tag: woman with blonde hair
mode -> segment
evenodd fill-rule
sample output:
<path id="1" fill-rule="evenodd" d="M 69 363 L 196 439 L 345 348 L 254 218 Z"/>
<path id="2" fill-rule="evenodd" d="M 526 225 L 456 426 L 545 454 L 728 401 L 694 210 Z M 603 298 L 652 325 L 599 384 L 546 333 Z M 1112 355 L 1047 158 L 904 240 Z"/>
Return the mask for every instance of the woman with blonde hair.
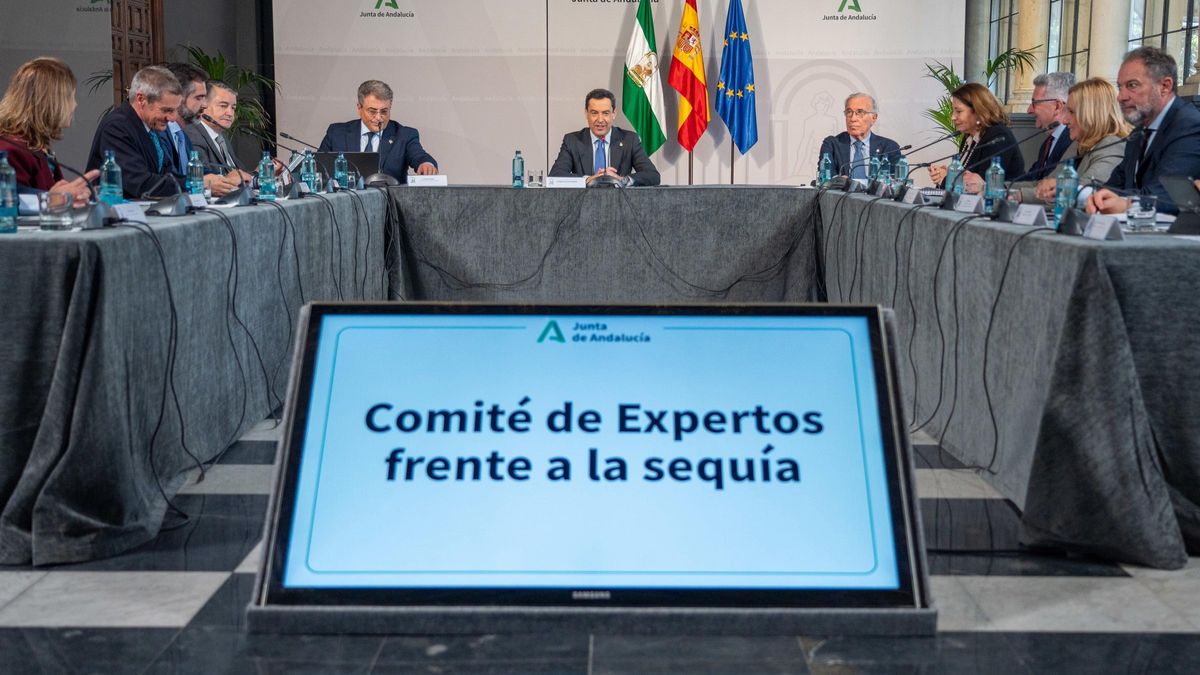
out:
<path id="1" fill-rule="evenodd" d="M 1008 117 L 998 100 L 986 87 L 978 83 L 966 83 L 951 94 L 952 119 L 956 128 L 963 136 L 959 159 L 964 167 L 962 182 L 965 191 L 975 193 L 983 190 L 983 176 L 996 156 L 1001 157 L 1001 165 L 1008 177 L 1015 177 L 1024 173 L 1024 161 L 1014 135 L 1007 125 Z M 943 185 L 947 171 L 947 164 L 930 166 L 929 172 L 934 184 L 948 189 L 953 186 Z"/>
<path id="2" fill-rule="evenodd" d="M 63 129 L 70 126 L 76 106 L 76 80 L 68 65 L 53 57 L 38 57 L 17 68 L 0 103 L 0 151 L 7 151 L 7 160 L 16 172 L 18 187 L 41 191 L 66 192 L 73 194 L 76 205 L 85 205 L 91 195 L 87 183 L 82 178 L 66 182 L 50 148 L 52 141 L 61 140 Z M 87 173 L 89 180 L 99 176 L 98 170 Z"/>
<path id="3" fill-rule="evenodd" d="M 1103 78 L 1090 78 L 1071 87 L 1064 116 L 1073 144 L 1064 155 L 1063 160 L 1075 159 L 1080 187 L 1095 181 L 1104 183 L 1124 158 L 1125 140 L 1133 129 L 1122 115 L 1115 87 Z M 1022 189 L 1022 201 L 1054 203 L 1056 178 L 1048 177 L 1037 183 L 1030 200 L 1029 189 Z"/>

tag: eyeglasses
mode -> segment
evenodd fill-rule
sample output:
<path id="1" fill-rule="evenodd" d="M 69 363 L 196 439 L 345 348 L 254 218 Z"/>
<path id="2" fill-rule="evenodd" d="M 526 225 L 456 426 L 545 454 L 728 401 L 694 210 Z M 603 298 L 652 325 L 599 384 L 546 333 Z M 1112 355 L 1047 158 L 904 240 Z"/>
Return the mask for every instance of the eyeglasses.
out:
<path id="1" fill-rule="evenodd" d="M 847 109 L 843 111 L 844 116 L 848 118 L 861 118 L 869 115 L 873 115 L 876 113 L 873 111 L 861 110 L 857 109 L 853 110 Z"/>
<path id="2" fill-rule="evenodd" d="M 1060 101 L 1059 99 L 1051 98 L 1045 98 L 1041 99 L 1031 99 L 1031 105 L 1034 105 L 1042 103 L 1051 102 L 1051 103 Z"/>

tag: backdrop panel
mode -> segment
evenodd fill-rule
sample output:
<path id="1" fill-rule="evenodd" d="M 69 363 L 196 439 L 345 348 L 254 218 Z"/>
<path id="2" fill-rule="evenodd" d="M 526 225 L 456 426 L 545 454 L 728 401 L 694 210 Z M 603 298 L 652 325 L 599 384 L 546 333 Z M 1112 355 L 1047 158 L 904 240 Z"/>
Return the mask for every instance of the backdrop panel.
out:
<path id="1" fill-rule="evenodd" d="M 63 139 L 53 145 L 56 154 L 65 163 L 83 169 L 100 116 L 112 103 L 112 82 L 106 82 L 94 92 L 84 83 L 92 74 L 112 72 L 112 48 L 110 3 L 97 0 L 56 0 L 52 2 L 7 2 L 4 9 L 14 9 L 20 4 L 19 11 L 5 11 L 0 26 L 0 87 L 7 89 L 13 72 L 23 63 L 38 56 L 54 56 L 64 60 L 71 68 L 79 83 L 77 90 L 78 106 L 72 126 L 65 131 Z"/>
<path id="2" fill-rule="evenodd" d="M 637 2 L 583 2 L 579 0 L 513 0 L 501 3 L 478 0 L 359 0 L 333 12 L 320 0 L 275 0 L 276 73 L 284 88 L 278 101 L 280 129 L 317 143 L 327 123 L 354 117 L 353 86 L 370 76 L 386 79 L 398 93 L 394 117 L 421 130 L 425 144 L 454 183 L 507 183 L 513 150 L 520 147 L 527 157 L 527 171 L 544 169 L 553 161 L 563 134 L 584 126 L 582 96 L 599 85 L 621 94 L 625 53 L 636 19 Z M 736 183 L 805 184 L 815 176 L 816 153 L 824 136 L 845 129 L 840 111 L 846 95 L 858 89 L 875 93 L 881 108 L 878 133 L 916 146 L 937 136 L 922 113 L 940 94 L 940 85 L 923 75 L 927 61 L 960 62 L 964 47 L 965 2 L 924 0 L 842 2 L 838 0 L 743 0 L 755 62 L 759 142 L 746 158 L 736 159 Z M 678 96 L 665 82 L 684 1 L 665 0 L 653 3 L 669 141 L 653 158 L 668 184 L 687 184 L 687 156 L 674 139 Z M 694 152 L 698 183 L 729 183 L 730 140 L 714 109 L 711 127 Z M 710 98 L 716 94 L 728 0 L 698 0 Z M 940 145 L 916 157 L 933 159 L 950 151 Z M 630 127 L 622 114 L 617 124 Z"/>
<path id="3" fill-rule="evenodd" d="M 539 157 L 545 155 L 545 0 L 507 0 L 501 3 L 472 0 L 367 0 L 333 5 L 312 0 L 274 0 L 276 76 L 283 87 L 277 98 L 278 128 L 313 144 L 319 143 L 328 124 L 356 118 L 356 87 L 367 78 L 385 80 L 395 91 L 392 119 L 420 130 L 422 143 L 455 183 L 509 183 L 514 149 Z"/>

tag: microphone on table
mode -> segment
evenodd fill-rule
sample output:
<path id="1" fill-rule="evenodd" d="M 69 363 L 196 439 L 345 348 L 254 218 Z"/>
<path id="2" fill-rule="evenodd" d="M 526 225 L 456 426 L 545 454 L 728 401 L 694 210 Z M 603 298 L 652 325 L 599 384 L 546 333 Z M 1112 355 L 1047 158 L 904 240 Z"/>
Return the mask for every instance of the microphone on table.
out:
<path id="1" fill-rule="evenodd" d="M 873 178 L 867 188 L 868 193 L 882 197 L 886 197 L 890 188 L 890 184 L 885 184 L 877 178 Z M 894 152 L 901 153 L 902 158 L 904 151 L 911 149 L 911 144 L 897 148 Z M 893 153 L 883 153 L 881 148 L 877 155 L 890 155 Z"/>
<path id="2" fill-rule="evenodd" d="M 956 138 L 962 135 L 960 131 L 954 131 L 920 147 L 910 151 L 903 156 L 906 157 L 944 141 Z M 912 146 L 906 146 L 907 149 Z"/>
<path id="3" fill-rule="evenodd" d="M 400 183 L 396 178 L 383 172 L 382 151 L 378 151 L 379 161 L 378 171 L 368 176 L 362 178 L 364 187 L 387 187 L 398 186 Z M 383 137 L 382 137 L 386 124 L 381 122 L 375 132 L 379 135 L 380 148 L 382 148 Z"/>
<path id="4" fill-rule="evenodd" d="M 158 200 L 153 204 L 145 209 L 145 214 L 171 217 L 187 215 L 192 209 L 190 198 L 182 192 L 178 182 L 172 173 L 161 174 L 157 181 L 143 194 L 142 199 L 149 200 Z M 160 199 L 152 194 L 166 179 L 170 179 L 170 183 L 174 189 L 175 194 Z"/>
<path id="5" fill-rule="evenodd" d="M 94 183 L 86 177 L 84 173 L 72 167 L 61 162 L 53 152 L 48 151 L 44 154 L 59 167 L 82 179 L 87 186 L 91 197 L 91 202 L 84 208 L 75 209 L 73 216 L 73 224 L 83 229 L 98 229 L 113 223 L 118 219 L 112 212 L 111 206 L 100 200 Z"/>

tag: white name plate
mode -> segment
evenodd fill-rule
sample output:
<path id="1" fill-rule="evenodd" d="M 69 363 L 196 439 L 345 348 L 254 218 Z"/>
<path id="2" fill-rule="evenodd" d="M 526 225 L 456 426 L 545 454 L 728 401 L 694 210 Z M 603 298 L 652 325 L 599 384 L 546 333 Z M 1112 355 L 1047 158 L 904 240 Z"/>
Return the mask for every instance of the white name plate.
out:
<path id="1" fill-rule="evenodd" d="M 982 196 L 977 194 L 960 194 L 954 204 L 954 211 L 965 213 L 982 213 Z"/>
<path id="2" fill-rule="evenodd" d="M 566 189 L 574 189 L 587 188 L 586 177 L 547 177 L 545 184 L 547 188 Z"/>
<path id="3" fill-rule="evenodd" d="M 112 209 L 115 215 L 119 220 L 144 224 L 148 222 L 142 207 L 135 203 L 125 203 L 113 205 Z"/>
<path id="4" fill-rule="evenodd" d="M 909 187 L 903 195 L 901 201 L 906 204 L 924 204 L 924 200 L 919 189 L 915 187 Z"/>
<path id="5" fill-rule="evenodd" d="M 198 209 L 205 209 L 208 205 L 206 199 L 203 194 L 189 194 L 188 196 L 192 207 Z"/>
<path id="6" fill-rule="evenodd" d="M 1116 216 L 1095 214 L 1089 220 L 1082 235 L 1086 238 L 1103 241 L 1124 241 L 1124 236 Z"/>
<path id="7" fill-rule="evenodd" d="M 414 187 L 448 187 L 448 175 L 438 175 L 411 175 L 407 177 L 407 185 Z"/>
<path id="8" fill-rule="evenodd" d="M 1026 226 L 1047 226 L 1045 210 L 1043 206 L 1034 204 L 1021 204 L 1017 208 L 1012 221 L 1014 224 Z"/>

